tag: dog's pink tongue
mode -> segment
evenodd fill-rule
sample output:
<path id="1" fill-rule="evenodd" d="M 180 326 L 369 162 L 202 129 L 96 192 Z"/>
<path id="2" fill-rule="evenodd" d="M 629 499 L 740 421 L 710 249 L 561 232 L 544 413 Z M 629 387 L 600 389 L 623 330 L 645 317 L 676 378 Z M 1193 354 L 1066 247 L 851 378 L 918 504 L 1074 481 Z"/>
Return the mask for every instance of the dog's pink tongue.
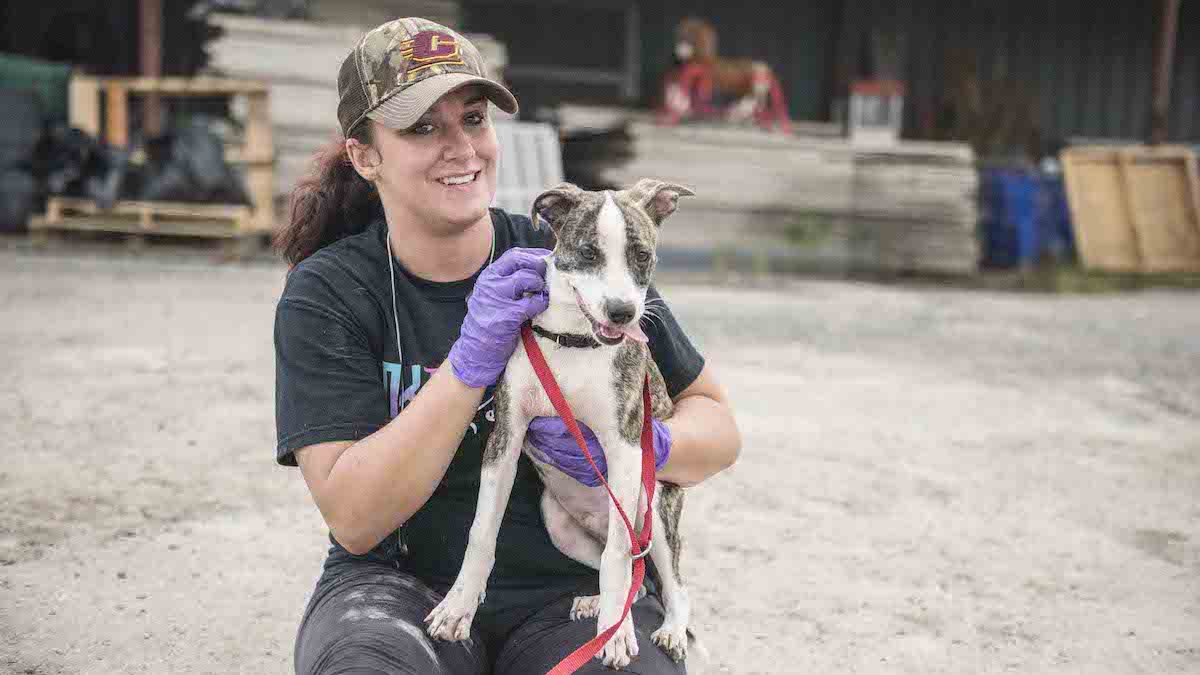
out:
<path id="1" fill-rule="evenodd" d="M 632 322 L 621 328 L 621 331 L 628 337 L 634 340 L 643 343 L 648 343 L 648 338 L 641 329 L 639 323 L 635 322 Z"/>

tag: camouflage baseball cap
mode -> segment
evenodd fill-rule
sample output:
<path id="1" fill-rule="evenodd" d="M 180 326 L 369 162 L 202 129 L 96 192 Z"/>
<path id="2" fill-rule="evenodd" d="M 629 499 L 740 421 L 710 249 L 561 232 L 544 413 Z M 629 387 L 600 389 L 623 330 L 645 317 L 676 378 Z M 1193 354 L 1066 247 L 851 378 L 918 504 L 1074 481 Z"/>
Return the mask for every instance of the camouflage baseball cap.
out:
<path id="1" fill-rule="evenodd" d="M 515 113 L 518 108 L 515 98 L 504 86 L 488 78 L 486 66 L 476 47 L 461 35 L 435 22 L 415 17 L 390 21 L 366 33 L 343 62 L 338 75 L 338 119 L 346 138 L 367 117 L 392 128 L 405 129 L 411 126 L 441 97 L 452 90 L 471 84 L 482 85 L 488 99 L 507 113 Z"/>

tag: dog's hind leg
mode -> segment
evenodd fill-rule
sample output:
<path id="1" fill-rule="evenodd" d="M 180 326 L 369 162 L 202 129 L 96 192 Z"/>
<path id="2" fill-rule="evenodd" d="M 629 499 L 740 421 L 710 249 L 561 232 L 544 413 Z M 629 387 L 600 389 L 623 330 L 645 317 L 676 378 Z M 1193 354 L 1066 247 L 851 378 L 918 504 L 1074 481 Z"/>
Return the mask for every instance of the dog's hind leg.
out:
<path id="1" fill-rule="evenodd" d="M 558 501 L 550 492 L 546 491 L 543 495 L 541 504 L 544 521 L 552 543 L 565 555 L 594 569 L 600 569 L 603 552 L 603 545 L 594 534 L 577 521 Z M 570 616 L 572 620 L 578 620 L 596 617 L 600 609 L 600 595 L 576 596 L 573 602 Z M 645 597 L 646 589 L 642 585 L 634 601 Z"/>
<path id="2" fill-rule="evenodd" d="M 594 535 L 575 519 L 550 491 L 546 490 L 543 494 L 541 502 L 541 509 L 545 526 L 550 539 L 554 546 L 565 555 L 594 569 L 599 569 L 603 552 L 603 545 Z"/>
<path id="3" fill-rule="evenodd" d="M 506 509 L 515 477 L 517 464 L 529 419 L 510 398 L 509 388 L 503 380 L 495 392 L 496 423 L 484 452 L 479 495 L 475 517 L 470 530 L 464 562 L 456 580 L 444 599 L 425 619 L 428 632 L 432 637 L 453 641 L 467 640 L 474 615 L 485 594 L 487 581 L 494 565 L 496 540 Z"/>
<path id="4" fill-rule="evenodd" d="M 663 625 L 651 635 L 652 640 L 666 653 L 678 662 L 686 657 L 688 630 L 690 618 L 690 599 L 682 581 L 679 558 L 682 544 L 679 529 L 683 498 L 683 489 L 673 485 L 662 485 L 658 505 L 654 515 L 654 529 L 650 556 L 658 573 L 658 577 L 665 613 Z"/>
<path id="5" fill-rule="evenodd" d="M 548 490 L 543 493 L 541 508 L 545 525 L 551 541 L 557 549 L 567 556 L 594 569 L 600 568 L 603 551 L 603 545 L 567 511 Z M 575 597 L 570 614 L 572 620 L 596 617 L 599 612 L 599 595 Z"/>

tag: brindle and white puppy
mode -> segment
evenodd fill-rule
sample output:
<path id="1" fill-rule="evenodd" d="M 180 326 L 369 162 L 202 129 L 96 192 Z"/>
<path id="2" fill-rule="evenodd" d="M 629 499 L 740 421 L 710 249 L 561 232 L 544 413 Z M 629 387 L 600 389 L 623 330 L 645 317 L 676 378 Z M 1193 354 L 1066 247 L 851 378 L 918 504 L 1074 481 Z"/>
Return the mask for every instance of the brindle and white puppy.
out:
<path id="1" fill-rule="evenodd" d="M 668 419 L 674 410 L 639 323 L 654 313 L 646 304 L 646 293 L 655 269 L 658 227 L 676 208 L 678 196 L 694 194 L 685 187 L 644 178 L 628 191 L 588 192 L 566 183 L 541 194 L 533 204 L 533 218 L 549 221 L 558 241 L 546 268 L 550 307 L 533 321 L 538 343 L 577 419 L 592 429 L 606 452 L 608 482 L 628 517 L 640 526 L 646 498 L 640 484 L 641 464 L 642 382 L 650 374 L 653 417 Z M 447 596 L 425 619 L 431 636 L 448 640 L 465 640 L 493 567 L 495 545 L 522 447 L 539 471 L 546 486 L 541 507 L 551 539 L 563 553 L 600 571 L 600 596 L 576 598 L 572 618 L 598 616 L 598 634 L 619 620 L 631 580 L 631 549 L 626 528 L 603 487 L 586 487 L 540 459 L 538 451 L 523 441 L 531 418 L 557 415 L 530 365 L 523 344 L 519 343 L 495 392 L 496 422 L 485 451 L 479 500 L 462 569 Z M 680 576 L 678 527 L 684 493 L 678 486 L 660 483 L 656 489 L 651 551 L 665 610 L 664 623 L 651 635 L 654 642 L 678 661 L 687 654 L 690 604 Z M 624 667 L 639 653 L 631 615 L 627 617 L 599 656 L 608 667 Z"/>

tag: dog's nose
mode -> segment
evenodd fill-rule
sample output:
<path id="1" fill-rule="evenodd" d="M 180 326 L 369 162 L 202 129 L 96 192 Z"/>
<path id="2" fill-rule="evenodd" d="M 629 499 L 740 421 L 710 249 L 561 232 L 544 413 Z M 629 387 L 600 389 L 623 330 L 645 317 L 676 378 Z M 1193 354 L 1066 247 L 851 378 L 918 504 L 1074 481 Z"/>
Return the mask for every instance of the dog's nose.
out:
<path id="1" fill-rule="evenodd" d="M 636 307 L 634 303 L 628 301 L 614 300 L 611 299 L 606 301 L 605 308 L 606 313 L 609 319 L 613 324 L 620 325 L 629 323 L 634 317 L 636 311 Z"/>

